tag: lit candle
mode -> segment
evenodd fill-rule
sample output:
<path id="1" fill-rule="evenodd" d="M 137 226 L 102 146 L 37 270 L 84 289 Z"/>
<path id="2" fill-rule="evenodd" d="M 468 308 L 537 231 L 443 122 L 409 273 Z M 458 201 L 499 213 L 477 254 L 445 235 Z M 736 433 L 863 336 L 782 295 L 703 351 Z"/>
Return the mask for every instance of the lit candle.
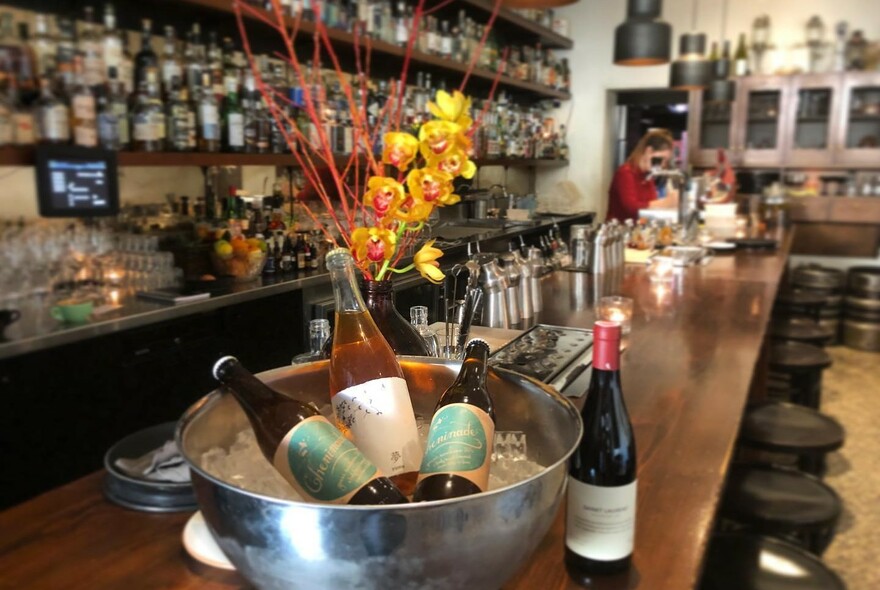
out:
<path id="1" fill-rule="evenodd" d="M 597 311 L 597 319 L 614 322 L 620 324 L 622 333 L 626 334 L 629 333 L 631 326 L 633 303 L 632 299 L 620 296 L 607 296 L 600 299 Z"/>
<path id="2" fill-rule="evenodd" d="M 120 293 L 118 289 L 114 289 L 109 293 L 111 305 L 115 307 L 120 305 L 119 301 L 120 299 Z"/>

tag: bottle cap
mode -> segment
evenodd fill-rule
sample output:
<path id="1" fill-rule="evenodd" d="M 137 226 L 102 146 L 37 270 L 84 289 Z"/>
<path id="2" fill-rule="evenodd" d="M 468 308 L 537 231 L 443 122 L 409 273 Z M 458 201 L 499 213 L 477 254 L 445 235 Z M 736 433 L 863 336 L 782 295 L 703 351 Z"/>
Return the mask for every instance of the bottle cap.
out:
<path id="1" fill-rule="evenodd" d="M 239 362 L 237 358 L 233 356 L 225 356 L 216 361 L 212 370 L 212 374 L 217 381 L 222 381 L 229 366 L 233 363 L 237 363 Z"/>
<path id="2" fill-rule="evenodd" d="M 594 323 L 593 336 L 593 340 L 612 340 L 619 341 L 621 338 L 621 327 L 619 323 L 601 320 Z"/>

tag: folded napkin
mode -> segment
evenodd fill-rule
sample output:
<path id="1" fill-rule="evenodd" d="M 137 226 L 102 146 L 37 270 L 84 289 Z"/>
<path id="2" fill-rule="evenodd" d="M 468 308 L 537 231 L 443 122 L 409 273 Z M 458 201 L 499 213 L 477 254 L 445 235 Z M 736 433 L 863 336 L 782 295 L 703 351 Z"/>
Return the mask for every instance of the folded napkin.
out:
<path id="1" fill-rule="evenodd" d="M 175 440 L 168 440 L 162 446 L 136 458 L 120 458 L 115 461 L 115 465 L 124 473 L 132 477 L 165 482 L 182 483 L 191 481 L 190 471 L 178 449 Z"/>

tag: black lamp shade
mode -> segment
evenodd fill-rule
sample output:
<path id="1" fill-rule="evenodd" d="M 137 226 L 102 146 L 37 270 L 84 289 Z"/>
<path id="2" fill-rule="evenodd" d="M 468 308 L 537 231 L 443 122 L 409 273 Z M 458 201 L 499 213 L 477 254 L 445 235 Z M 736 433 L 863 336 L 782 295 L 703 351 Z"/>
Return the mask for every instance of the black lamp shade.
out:
<path id="1" fill-rule="evenodd" d="M 695 57 L 704 58 L 706 47 L 706 35 L 701 33 L 691 33 L 681 35 L 679 42 L 679 59 L 690 57 Z"/>
<path id="2" fill-rule="evenodd" d="M 628 5 L 627 20 L 615 29 L 614 63 L 618 65 L 637 66 L 658 65 L 668 63 L 670 59 L 672 30 L 668 23 L 655 20 L 661 13 L 661 0 L 629 0 Z"/>
<path id="3" fill-rule="evenodd" d="M 671 64 L 670 75 L 670 87 L 679 90 L 695 90 L 704 89 L 713 78 L 713 64 L 705 58 L 706 38 L 705 34 L 685 34 L 680 37 L 679 44 L 679 57 Z"/>

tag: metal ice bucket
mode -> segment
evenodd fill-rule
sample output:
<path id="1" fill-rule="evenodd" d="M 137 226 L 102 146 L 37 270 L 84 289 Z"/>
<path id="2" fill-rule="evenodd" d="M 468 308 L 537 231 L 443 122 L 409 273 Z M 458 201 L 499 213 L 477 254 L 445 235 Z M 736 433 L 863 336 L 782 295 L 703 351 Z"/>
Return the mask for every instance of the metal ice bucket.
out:
<path id="1" fill-rule="evenodd" d="M 498 588 L 524 565 L 553 522 L 563 496 L 569 455 L 574 451 L 582 432 L 582 423 L 574 405 L 551 388 L 523 376 L 500 369 L 490 374 L 489 387 L 496 402 L 498 430 L 526 432 L 529 458 L 547 467 L 542 472 L 511 486 L 472 496 L 443 501 L 380 507 L 318 505 L 276 499 L 245 491 L 202 470 L 201 455 L 212 446 L 230 446 L 237 433 L 250 426 L 233 397 L 214 391 L 193 405 L 177 424 L 177 442 L 190 466 L 198 504 L 225 554 L 247 580 L 259 589 L 407 589 Z M 417 414 L 430 417 L 440 393 L 452 382 L 460 367 L 460 362 L 404 356 L 401 362 Z M 327 360 L 268 371 L 260 376 L 278 390 L 321 405 L 327 402 L 328 383 Z"/>

